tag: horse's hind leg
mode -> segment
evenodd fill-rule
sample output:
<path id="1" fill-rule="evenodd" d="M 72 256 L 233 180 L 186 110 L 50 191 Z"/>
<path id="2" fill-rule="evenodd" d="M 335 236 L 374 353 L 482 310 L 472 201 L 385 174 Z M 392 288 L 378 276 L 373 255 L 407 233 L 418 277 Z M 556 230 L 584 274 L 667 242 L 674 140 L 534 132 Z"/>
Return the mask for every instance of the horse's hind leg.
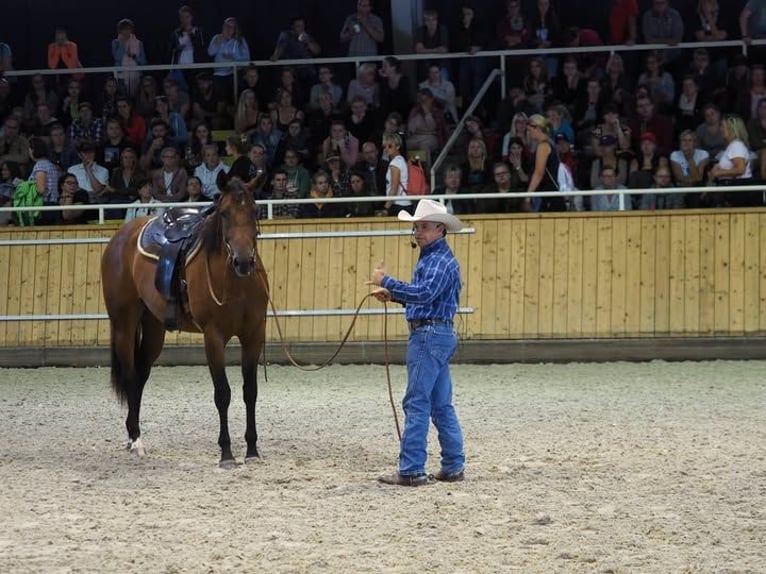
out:
<path id="1" fill-rule="evenodd" d="M 141 327 L 137 344 L 135 358 L 136 385 L 135 394 L 135 424 L 138 425 L 143 392 L 153 365 L 161 353 L 164 344 L 165 332 L 163 324 L 149 311 L 145 310 L 141 319 Z M 140 436 L 140 428 L 139 436 L 135 441 L 131 440 L 131 450 L 140 455 L 146 454 Z"/>
<path id="2" fill-rule="evenodd" d="M 261 321 L 254 334 L 247 337 L 240 337 L 241 349 L 241 366 L 243 381 L 243 396 L 246 412 L 246 431 L 245 436 L 247 448 L 245 461 L 259 457 L 257 446 L 257 437 L 255 411 L 258 390 L 257 381 L 257 369 L 265 338 L 265 321 Z"/>
<path id="3" fill-rule="evenodd" d="M 126 426 L 130 442 L 130 450 L 142 456 L 144 451 L 140 438 L 139 413 L 143 384 L 139 385 L 136 363 L 139 353 L 140 336 L 139 325 L 141 309 L 131 309 L 127 312 L 113 315 L 111 339 L 112 347 L 112 385 L 122 400 L 126 400 L 128 404 L 128 413 L 126 419 Z"/>
<path id="4" fill-rule="evenodd" d="M 220 429 L 218 443 L 221 449 L 221 457 L 219 467 L 228 468 L 236 465 L 236 461 L 232 453 L 230 436 L 228 426 L 228 410 L 231 398 L 231 391 L 225 369 L 225 345 L 227 341 L 217 333 L 205 331 L 205 348 L 209 369 L 214 386 L 214 398 L 219 417 Z"/>

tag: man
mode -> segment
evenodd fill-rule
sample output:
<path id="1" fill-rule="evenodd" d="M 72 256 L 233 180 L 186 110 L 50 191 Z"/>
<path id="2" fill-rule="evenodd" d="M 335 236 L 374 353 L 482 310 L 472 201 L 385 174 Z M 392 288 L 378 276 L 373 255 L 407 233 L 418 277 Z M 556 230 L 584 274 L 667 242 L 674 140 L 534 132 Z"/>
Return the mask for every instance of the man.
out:
<path id="1" fill-rule="evenodd" d="M 386 186 L 385 181 L 386 174 L 388 167 L 388 162 L 380 157 L 380 154 L 376 143 L 372 141 L 366 141 L 362 146 L 362 159 L 358 167 L 359 171 L 364 172 L 370 196 L 385 195 Z"/>
<path id="2" fill-rule="evenodd" d="M 204 62 L 208 60 L 207 49 L 207 44 L 201 29 L 193 23 L 193 12 L 189 5 L 182 5 L 178 10 L 179 26 L 172 32 L 169 43 L 170 55 L 170 63 L 183 65 Z M 191 71 L 174 70 L 171 74 L 175 80 L 188 89 L 190 83 L 188 77 Z"/>
<path id="3" fill-rule="evenodd" d="M 309 196 L 309 192 L 311 188 L 311 174 L 301 163 L 301 158 L 298 152 L 292 148 L 288 148 L 285 152 L 282 168 L 286 173 L 288 177 L 287 189 L 295 193 L 297 198 L 305 198 Z"/>
<path id="4" fill-rule="evenodd" d="M 385 37 L 383 23 L 379 17 L 371 12 L 371 0 L 358 0 L 356 13 L 347 17 L 340 32 L 340 42 L 349 44 L 348 57 L 375 57 L 378 53 L 378 44 L 382 43 Z"/>
<path id="5" fill-rule="evenodd" d="M 624 44 L 629 45 L 635 44 L 637 39 L 637 19 L 639 11 L 638 5 L 636 0 L 614 0 L 609 12 L 609 33 L 610 43 L 614 45 Z"/>
<path id="6" fill-rule="evenodd" d="M 3 131 L 0 135 L 0 164 L 8 161 L 12 161 L 24 167 L 29 160 L 28 150 L 29 146 L 27 139 L 20 134 L 20 120 L 14 116 L 10 116 L 5 119 Z"/>
<path id="7" fill-rule="evenodd" d="M 322 148 L 322 153 L 325 158 L 329 156 L 332 151 L 336 151 L 340 153 L 341 158 L 347 169 L 351 169 L 357 163 L 359 156 L 359 140 L 348 131 L 343 118 L 337 118 L 331 121 L 330 135 L 323 141 Z"/>
<path id="8" fill-rule="evenodd" d="M 229 168 L 220 158 L 217 144 L 208 144 L 203 147 L 202 157 L 203 162 L 195 168 L 194 175 L 199 178 L 202 184 L 202 194 L 208 199 L 213 199 L 222 192 L 217 184 L 220 172 L 228 173 Z"/>
<path id="9" fill-rule="evenodd" d="M 457 195 L 469 192 L 461 186 L 462 172 L 460 166 L 453 164 L 447 166 L 444 171 L 443 180 L 443 186 L 435 188 L 433 192 L 434 195 Z M 446 199 L 445 206 L 448 212 L 455 215 L 460 214 L 469 214 L 475 212 L 475 200 L 458 200 Z"/>
<path id="10" fill-rule="evenodd" d="M 454 482 L 463 480 L 465 460 L 462 431 L 452 402 L 452 383 L 449 370 L 449 362 L 457 347 L 457 336 L 452 322 L 457 310 L 462 281 L 459 265 L 445 239 L 446 232 L 457 232 L 463 228 L 463 223 L 436 201 L 424 199 L 418 203 L 414 216 L 404 211 L 398 212 L 399 219 L 413 223 L 413 244 L 420 247 L 421 253 L 410 284 L 389 276 L 383 263 L 374 270 L 369 284 L 377 286 L 371 293 L 381 302 L 393 301 L 405 305 L 405 314 L 410 330 L 407 352 L 408 385 L 403 401 L 404 429 L 400 443 L 399 467 L 397 472 L 379 477 L 379 481 L 387 484 L 405 486 L 423 486 L 431 482 L 426 472 L 427 442 L 430 417 L 437 429 L 441 450 L 441 469 L 431 477 L 437 481 Z"/>
<path id="11" fill-rule="evenodd" d="M 433 9 L 427 9 L 423 11 L 423 25 L 416 30 L 414 49 L 415 53 L 420 54 L 445 54 L 449 52 L 449 36 L 447 27 L 439 22 L 439 14 L 437 10 Z M 430 62 L 421 60 L 418 63 L 418 77 L 426 77 Z M 445 81 L 449 77 L 444 67 L 442 77 Z M 436 61 L 440 66 L 444 66 L 444 61 Z"/>
<path id="12" fill-rule="evenodd" d="M 77 147 L 79 156 L 81 163 L 71 166 L 67 172 L 76 176 L 79 188 L 88 193 L 89 202 L 94 204 L 101 203 L 100 198 L 109 181 L 109 173 L 107 169 L 96 163 L 95 159 L 97 148 L 96 143 L 88 140 L 83 140 Z"/>
<path id="13" fill-rule="evenodd" d="M 666 116 L 655 113 L 655 106 L 652 100 L 649 96 L 643 95 L 636 98 L 636 115 L 629 120 L 628 124 L 631 134 L 632 144 L 634 151 L 638 151 L 640 143 L 640 137 L 642 133 L 650 132 L 654 134 L 656 138 L 658 153 L 667 156 L 672 151 L 673 141 L 673 133 L 674 127 L 671 119 Z"/>
<path id="14" fill-rule="evenodd" d="M 518 193 L 525 191 L 524 183 L 520 180 L 517 171 L 512 174 L 510 165 L 503 161 L 495 163 L 493 167 L 494 184 L 481 191 L 488 193 L 496 193 L 503 196 L 497 198 L 476 200 L 475 205 L 476 213 L 508 213 L 526 211 L 531 211 L 531 201 L 527 198 L 522 199 L 513 196 L 514 192 Z"/>
<path id="15" fill-rule="evenodd" d="M 274 127 L 273 120 L 269 114 L 263 112 L 259 119 L 258 128 L 251 133 L 249 137 L 249 143 L 252 145 L 260 145 L 266 150 L 266 159 L 268 167 L 271 167 L 282 154 L 282 140 L 283 142 L 282 132 Z"/>
<path id="16" fill-rule="evenodd" d="M 67 140 L 65 128 L 62 124 L 58 123 L 50 127 L 50 150 L 49 159 L 58 166 L 63 173 L 79 161 L 75 147 Z"/>
<path id="17" fill-rule="evenodd" d="M 294 199 L 297 197 L 295 191 L 288 189 L 288 177 L 287 173 L 284 169 L 278 168 L 273 172 L 272 181 L 271 199 Z M 277 204 L 273 206 L 273 217 L 297 217 L 300 209 L 300 204 Z"/>
<path id="18" fill-rule="evenodd" d="M 296 17 L 291 20 L 289 29 L 281 32 L 278 37 L 275 48 L 270 58 L 273 62 L 282 59 L 310 59 L 319 55 L 321 48 L 314 38 L 306 32 L 306 23 L 304 17 Z"/>
<path id="19" fill-rule="evenodd" d="M 648 44 L 666 44 L 672 46 L 679 44 L 682 40 L 684 35 L 684 22 L 679 12 L 675 9 L 668 6 L 670 0 L 653 0 L 652 9 L 648 10 L 643 14 L 641 27 L 644 37 L 644 42 Z M 663 50 L 660 55 L 666 65 L 675 60 L 681 53 L 680 49 Z"/>
<path id="20" fill-rule="evenodd" d="M 89 140 L 94 141 L 97 145 L 101 144 L 104 138 L 104 124 L 102 118 L 94 118 L 92 106 L 89 102 L 81 102 L 78 107 L 79 111 L 79 118 L 74 120 L 70 126 L 69 131 L 69 139 L 75 146 L 82 140 Z"/>
<path id="21" fill-rule="evenodd" d="M 739 23 L 741 35 L 745 44 L 750 45 L 753 39 L 761 39 L 766 38 L 766 0 L 748 0 L 741 12 L 739 18 Z"/>
<path id="22" fill-rule="evenodd" d="M 631 197 L 627 194 L 623 194 L 618 191 L 628 189 L 623 185 L 619 185 L 617 181 L 617 175 L 615 169 L 610 166 L 606 166 L 601 169 L 599 176 L 601 184 L 595 189 L 602 190 L 614 190 L 613 194 L 603 194 L 591 196 L 591 211 L 620 211 L 619 203 L 621 194 L 624 198 L 624 210 L 631 210 Z"/>
<path id="23" fill-rule="evenodd" d="M 169 136 L 169 126 L 165 121 L 159 118 L 156 118 L 151 121 L 150 128 L 150 136 L 143 146 L 139 164 L 142 169 L 148 172 L 154 169 L 158 169 L 162 164 L 160 154 L 165 147 L 175 147 L 175 143 L 172 137 Z"/>
<path id="24" fill-rule="evenodd" d="M 184 201 L 187 195 L 186 191 L 188 175 L 185 169 L 180 166 L 179 156 L 175 147 L 168 145 L 161 150 L 161 158 L 162 166 L 153 172 L 152 181 L 152 186 L 154 197 L 161 202 L 177 202 Z"/>
<path id="25" fill-rule="evenodd" d="M 666 194 L 643 194 L 641 198 L 639 209 L 643 210 L 672 209 L 682 209 L 685 207 L 684 194 L 678 193 L 670 193 Z M 666 167 L 658 167 L 655 171 L 653 189 L 674 188 L 670 169 Z"/>

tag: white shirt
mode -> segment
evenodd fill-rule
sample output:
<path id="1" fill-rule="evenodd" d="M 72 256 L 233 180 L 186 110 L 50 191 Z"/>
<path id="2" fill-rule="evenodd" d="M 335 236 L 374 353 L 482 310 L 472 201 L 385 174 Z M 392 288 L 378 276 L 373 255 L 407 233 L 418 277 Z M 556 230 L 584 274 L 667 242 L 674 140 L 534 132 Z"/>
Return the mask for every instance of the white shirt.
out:
<path id="1" fill-rule="evenodd" d="M 88 192 L 91 203 L 99 203 L 95 191 L 92 186 L 83 164 L 79 163 L 70 167 L 67 172 L 73 175 L 77 178 L 78 186 L 81 189 Z M 94 163 L 92 166 L 92 172 L 96 180 L 103 185 L 106 186 L 109 180 L 109 171 L 104 167 Z"/>
<path id="2" fill-rule="evenodd" d="M 194 57 L 192 41 L 190 33 L 183 32 L 179 39 L 179 45 L 181 49 L 178 60 L 178 64 L 190 64 L 194 63 Z"/>
<path id="3" fill-rule="evenodd" d="M 689 164 L 682 150 L 677 150 L 672 152 L 669 159 L 680 166 L 684 176 L 689 176 Z M 693 157 L 694 165 L 698 166 L 703 161 L 709 158 L 709 154 L 707 151 L 700 149 L 695 149 Z"/>
<path id="4" fill-rule="evenodd" d="M 160 215 L 164 210 L 161 208 L 152 208 L 151 204 L 161 203 L 152 197 L 149 202 L 143 202 L 139 199 L 133 202 L 134 207 L 129 208 L 126 213 L 125 222 L 130 221 L 139 217 Z"/>
<path id="5" fill-rule="evenodd" d="M 222 171 L 227 174 L 230 168 L 220 160 L 219 163 L 211 170 L 203 163 L 198 166 L 194 171 L 194 175 L 201 179 L 202 185 L 202 194 L 209 199 L 214 199 L 220 192 L 216 182 L 218 174 Z"/>
<path id="6" fill-rule="evenodd" d="M 408 169 L 406 161 L 403 156 L 398 155 L 390 161 L 385 177 L 386 185 L 386 195 L 391 196 L 395 195 L 402 196 L 406 196 L 406 190 L 408 183 Z M 400 184 L 398 190 L 391 190 L 391 168 L 393 165 L 399 169 L 400 179 Z M 393 201 L 397 205 L 409 206 L 413 202 L 405 200 Z"/>
<path id="7" fill-rule="evenodd" d="M 734 168 L 733 158 L 741 158 L 745 160 L 745 172 L 734 179 L 747 179 L 752 178 L 752 174 L 750 156 L 750 152 L 746 145 L 741 140 L 735 140 L 728 144 L 721 156 L 718 163 L 719 167 L 724 170 L 729 170 Z"/>

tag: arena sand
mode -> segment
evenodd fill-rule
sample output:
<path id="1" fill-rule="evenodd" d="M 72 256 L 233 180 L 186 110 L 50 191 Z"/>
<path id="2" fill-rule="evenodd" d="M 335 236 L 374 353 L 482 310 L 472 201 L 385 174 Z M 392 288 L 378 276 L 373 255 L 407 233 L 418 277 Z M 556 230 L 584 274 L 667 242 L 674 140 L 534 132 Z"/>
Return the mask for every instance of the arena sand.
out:
<path id="1" fill-rule="evenodd" d="M 766 572 L 766 382 L 766 362 L 606 364 L 455 366 L 456 404 L 464 427 L 468 460 L 465 482 L 412 489 L 378 485 L 376 475 L 395 469 L 397 446 L 382 366 L 335 366 L 314 374 L 287 367 L 270 367 L 268 382 L 261 381 L 257 413 L 262 461 L 227 471 L 218 469 L 217 418 L 206 368 L 157 368 L 145 392 L 141 426 L 149 453 L 145 459 L 132 458 L 125 448 L 124 411 L 111 394 L 107 369 L 0 370 L 0 572 L 273 572 L 277 573 L 340 572 Z M 230 423 L 237 457 L 244 455 L 244 426 L 238 369 L 229 370 L 234 389 Z M 404 369 L 396 366 L 394 374 L 397 403 L 404 387 Z M 429 471 L 438 469 L 438 446 L 431 434 Z"/>

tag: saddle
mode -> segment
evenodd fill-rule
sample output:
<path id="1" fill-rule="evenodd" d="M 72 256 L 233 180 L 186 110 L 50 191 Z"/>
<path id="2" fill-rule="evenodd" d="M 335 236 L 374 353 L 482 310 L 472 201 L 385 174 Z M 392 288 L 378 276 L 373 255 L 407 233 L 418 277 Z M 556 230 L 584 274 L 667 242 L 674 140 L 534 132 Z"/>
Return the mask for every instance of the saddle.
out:
<path id="1" fill-rule="evenodd" d="M 164 211 L 162 215 L 151 219 L 140 232 L 138 242 L 140 251 L 146 256 L 157 260 L 155 279 L 155 287 L 166 301 L 166 311 L 164 322 L 166 330 L 178 330 L 179 311 L 184 314 L 185 309 L 181 307 L 186 301 L 185 265 L 196 253 L 200 246 L 200 237 L 199 232 L 207 216 L 214 210 L 214 205 L 201 210 L 188 207 L 174 207 Z"/>

